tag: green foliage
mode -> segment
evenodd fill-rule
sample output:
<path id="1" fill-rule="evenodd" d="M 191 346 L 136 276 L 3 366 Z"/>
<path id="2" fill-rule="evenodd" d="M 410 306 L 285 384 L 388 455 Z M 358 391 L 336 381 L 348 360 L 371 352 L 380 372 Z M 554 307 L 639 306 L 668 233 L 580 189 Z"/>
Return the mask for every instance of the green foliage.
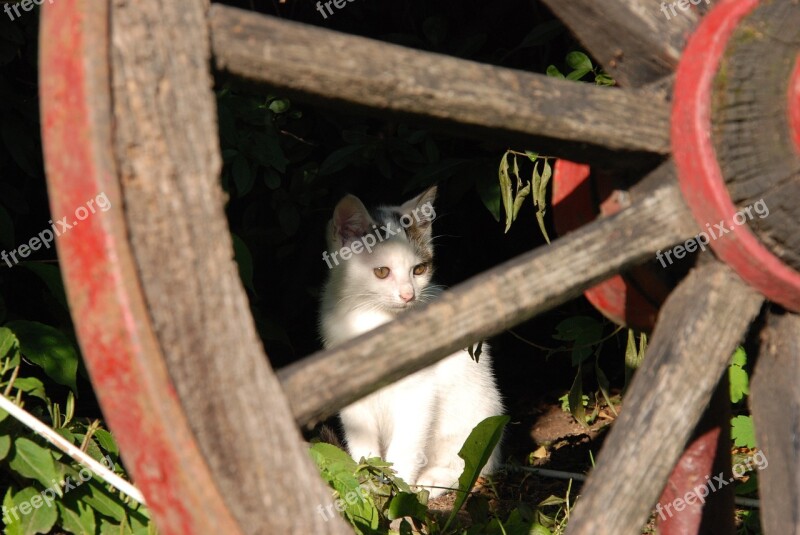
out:
<path id="1" fill-rule="evenodd" d="M 538 153 L 527 151 L 523 153 L 507 150 L 502 157 L 498 173 L 501 201 L 506 214 L 505 227 L 506 233 L 510 230 L 512 223 L 516 220 L 525 198 L 531 195 L 536 213 L 536 218 L 540 229 L 546 241 L 550 242 L 544 221 L 544 216 L 546 212 L 546 198 L 547 186 L 552 176 L 552 167 L 550 163 L 550 157 L 540 157 Z M 516 156 L 525 156 L 533 163 L 531 180 L 523 180 L 520 176 L 520 170 Z M 513 170 L 510 166 L 508 160 L 510 154 L 513 164 Z M 513 175 L 515 181 L 511 180 L 510 168 Z M 542 170 L 538 170 L 541 162 Z"/>
<path id="2" fill-rule="evenodd" d="M 310 452 L 323 478 L 334 491 L 331 504 L 319 504 L 318 513 L 325 515 L 330 514 L 332 505 L 349 521 L 358 535 L 388 533 L 388 522 L 396 518 L 409 517 L 419 520 L 425 520 L 426 516 L 427 490 L 415 494 L 408 485 L 391 470 L 391 464 L 378 458 L 362 459 L 357 463 L 345 452 L 335 446 L 323 442 L 311 445 Z"/>
<path id="3" fill-rule="evenodd" d="M 599 413 L 601 395 L 611 412 L 617 413 L 609 393 L 610 383 L 606 375 L 599 365 L 599 357 L 604 341 L 618 333 L 619 327 L 607 337 L 603 337 L 603 324 L 594 318 L 586 316 L 574 316 L 561 321 L 556 327 L 556 332 L 552 337 L 571 344 L 551 350 L 549 352 L 569 351 L 571 355 L 572 365 L 577 367 L 577 372 L 568 394 L 559 398 L 562 403 L 562 409 L 569 411 L 578 423 L 585 425 L 593 423 Z M 592 413 L 587 415 L 585 410 L 588 406 L 589 397 L 583 391 L 584 371 L 588 365 L 594 374 L 598 388 L 595 394 L 595 401 Z M 589 362 L 590 356 L 594 356 L 593 361 Z"/>
<path id="4" fill-rule="evenodd" d="M 77 394 L 76 380 L 79 358 L 76 350 L 66 335 L 53 327 L 36 322 L 24 321 L 15 321 L 7 323 L 6 327 L 12 330 L 19 343 L 20 351 L 24 357 L 42 368 L 49 378 L 59 384 L 69 386 L 72 391 Z"/>
<path id="5" fill-rule="evenodd" d="M 591 60 L 585 53 L 578 51 L 573 51 L 566 54 L 565 63 L 571 70 L 565 75 L 554 65 L 547 66 L 546 74 L 551 77 L 576 81 L 580 81 L 588 74 L 592 73 L 594 76 L 594 83 L 598 85 L 607 86 L 612 86 L 616 84 L 615 80 L 602 71 L 600 67 L 593 64 Z"/>
<path id="6" fill-rule="evenodd" d="M 732 403 L 739 403 L 745 396 L 749 395 L 749 376 L 744 368 L 747 362 L 747 357 L 743 347 L 738 347 L 732 358 L 729 368 L 730 397 Z"/>
<path id="7" fill-rule="evenodd" d="M 2 502 L 12 514 L 6 514 L 6 532 L 23 534 L 48 533 L 55 528 L 80 535 L 111 532 L 143 535 L 155 533 L 145 508 L 112 488 L 95 476 L 87 480 L 82 478 L 87 471 L 18 422 L 4 411 L 0 410 L 0 479 L 8 483 Z M 74 393 L 78 358 L 76 349 L 65 335 L 52 327 L 34 322 L 14 321 L 0 328 L 0 392 L 13 399 L 40 420 L 47 422 L 64 438 L 81 448 L 93 458 L 110 466 L 117 474 L 124 475 L 119 462 L 119 451 L 111 433 L 99 427 L 99 422 L 76 417 Z M 47 393 L 45 383 L 38 377 L 21 375 L 35 372 L 38 368 L 48 380 L 70 386 L 65 403 L 58 403 Z"/>
<path id="8" fill-rule="evenodd" d="M 728 370 L 731 402 L 735 404 L 741 403 L 749 394 L 749 376 L 746 369 L 747 361 L 747 356 L 744 348 L 738 347 L 733 355 Z M 755 434 L 752 417 L 748 414 L 740 414 L 735 416 L 731 420 L 731 435 L 734 445 L 738 447 L 754 448 L 757 446 L 755 438 Z"/>
<path id="9" fill-rule="evenodd" d="M 391 464 L 376 458 L 354 460 L 345 452 L 335 446 L 324 443 L 312 444 L 310 453 L 323 478 L 333 490 L 331 504 L 320 504 L 316 512 L 326 515 L 326 511 L 338 510 L 360 535 L 388 534 L 391 521 L 400 519 L 400 533 L 412 533 L 412 528 L 424 528 L 424 533 L 433 534 L 458 533 L 502 533 L 496 529 L 513 528 L 509 533 L 526 533 L 513 527 L 523 525 L 518 512 L 514 512 L 503 526 L 497 518 L 488 519 L 488 509 L 477 515 L 474 509 L 470 511 L 476 524 L 467 531 L 456 529 L 449 531 L 458 511 L 462 508 L 481 472 L 498 443 L 509 420 L 509 416 L 493 416 L 485 419 L 476 426 L 466 440 L 459 453 L 465 464 L 465 469 L 459 478 L 452 513 L 443 526 L 427 510 L 428 490 L 415 491 L 392 470 Z"/>
<path id="10" fill-rule="evenodd" d="M 628 333 L 626 345 L 625 358 L 625 388 L 629 385 L 634 372 L 641 364 L 645 355 L 647 344 L 647 337 L 646 333 L 640 333 L 639 338 L 638 347 L 636 341 L 636 334 L 634 330 L 628 328 Z"/>
<path id="11" fill-rule="evenodd" d="M 510 419 L 507 415 L 489 417 L 480 422 L 471 432 L 458 454 L 465 462 L 465 468 L 458 481 L 458 489 L 452 511 L 445 525 L 445 531 L 452 522 L 468 496 L 469 492 L 477 480 L 481 471 L 488 461 L 492 453 L 502 437 L 503 430 Z"/>
<path id="12" fill-rule="evenodd" d="M 754 448 L 756 445 L 755 434 L 753 425 L 752 416 L 746 415 L 740 415 L 732 418 L 731 423 L 731 435 L 735 446 L 740 447 Z"/>

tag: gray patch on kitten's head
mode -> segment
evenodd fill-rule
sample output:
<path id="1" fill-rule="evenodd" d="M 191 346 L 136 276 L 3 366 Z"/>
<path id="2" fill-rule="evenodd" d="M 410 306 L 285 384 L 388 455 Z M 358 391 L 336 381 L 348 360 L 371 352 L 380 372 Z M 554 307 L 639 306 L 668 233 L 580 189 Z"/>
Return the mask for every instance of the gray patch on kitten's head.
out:
<path id="1" fill-rule="evenodd" d="M 366 209 L 361 201 L 353 195 L 347 195 L 336 206 L 333 217 L 328 224 L 327 240 L 328 250 L 333 251 L 346 246 L 357 240 L 361 240 L 368 235 L 373 235 L 380 246 L 384 241 L 402 239 L 412 246 L 416 255 L 424 262 L 431 263 L 433 256 L 432 223 L 436 216 L 433 206 L 437 191 L 436 185 L 414 198 L 399 206 L 380 206 L 370 211 Z"/>

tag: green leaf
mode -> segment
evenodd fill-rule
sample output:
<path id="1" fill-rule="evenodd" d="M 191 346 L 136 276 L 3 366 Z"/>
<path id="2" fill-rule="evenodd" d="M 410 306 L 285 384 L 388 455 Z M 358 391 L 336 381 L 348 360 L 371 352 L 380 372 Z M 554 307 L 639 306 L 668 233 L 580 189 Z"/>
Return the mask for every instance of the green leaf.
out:
<path id="1" fill-rule="evenodd" d="M 630 381 L 636 369 L 640 366 L 641 362 L 640 354 L 637 350 L 636 344 L 635 333 L 632 329 L 628 329 L 625 357 L 625 389 L 630 383 Z"/>
<path id="2" fill-rule="evenodd" d="M 488 210 L 496 222 L 500 222 L 501 195 L 501 189 L 497 180 L 487 175 L 486 177 L 480 178 L 474 183 L 479 196 L 484 205 Z"/>
<path id="3" fill-rule="evenodd" d="M 14 450 L 9 465 L 15 472 L 24 477 L 35 480 L 47 487 L 51 487 L 58 478 L 58 474 L 52 453 L 49 449 L 40 445 L 25 437 L 19 437 L 14 440 Z"/>
<path id="4" fill-rule="evenodd" d="M 337 464 L 341 464 L 344 470 L 354 473 L 358 466 L 357 462 L 346 452 L 334 445 L 320 442 L 312 445 L 309 450 L 318 467 L 322 468 Z"/>
<path id="5" fill-rule="evenodd" d="M 24 262 L 21 266 L 37 275 L 44 283 L 53 296 L 65 310 L 69 310 L 63 282 L 59 268 L 55 265 L 38 262 Z"/>
<path id="6" fill-rule="evenodd" d="M 756 447 L 756 443 L 752 417 L 740 415 L 731 419 L 731 435 L 735 446 L 742 447 L 752 448 Z"/>
<path id="7" fill-rule="evenodd" d="M 113 523 L 104 518 L 100 518 L 100 535 L 134 535 L 127 521 L 124 517 L 119 524 Z"/>
<path id="8" fill-rule="evenodd" d="M 421 503 L 415 493 L 400 492 L 390 500 L 388 508 L 388 519 L 393 520 L 404 517 L 410 517 L 419 520 L 424 520 L 427 512 L 427 507 Z"/>
<path id="9" fill-rule="evenodd" d="M 44 495 L 34 487 L 28 487 L 13 495 L 11 489 L 7 491 L 4 503 L 6 513 L 3 518 L 7 522 L 5 535 L 26 535 L 45 534 L 51 531 L 58 517 L 57 509 L 54 502 L 50 498 L 46 501 Z"/>
<path id="10" fill-rule="evenodd" d="M 272 168 L 267 168 L 264 173 L 264 180 L 265 184 L 270 190 L 274 190 L 278 189 L 281 185 L 282 180 L 280 175 Z"/>
<path id="11" fill-rule="evenodd" d="M 14 347 L 19 345 L 17 338 L 11 330 L 6 327 L 0 327 L 0 359 L 5 358 L 11 350 Z"/>
<path id="12" fill-rule="evenodd" d="M 594 350 L 594 346 L 601 340 L 602 336 L 603 325 L 595 319 L 587 316 L 574 316 L 560 322 L 556 327 L 557 333 L 552 336 L 558 340 L 573 342 L 572 359 L 573 366 L 582 362 L 592 354 Z"/>
<path id="13" fill-rule="evenodd" d="M 233 160 L 231 167 L 231 173 L 236 189 L 238 197 L 241 198 L 251 191 L 255 181 L 255 177 L 248 161 L 242 154 L 238 154 Z"/>
<path id="14" fill-rule="evenodd" d="M 442 531 L 445 532 L 465 502 L 472 488 L 501 438 L 505 426 L 510 420 L 509 416 L 500 415 L 488 417 L 476 425 L 467 438 L 458 454 L 465 462 L 465 468 L 458 481 L 458 489 L 451 513 Z"/>
<path id="15" fill-rule="evenodd" d="M 749 395 L 749 378 L 747 372 L 742 368 L 746 365 L 747 359 L 746 354 L 743 348 L 739 347 L 734 354 L 729 369 L 730 398 L 732 403 L 737 403 L 743 399 L 745 395 Z"/>
<path id="16" fill-rule="evenodd" d="M 572 71 L 566 75 L 566 80 L 577 81 L 583 78 L 587 74 L 592 70 L 590 69 L 577 69 Z"/>
<path id="17" fill-rule="evenodd" d="M 615 80 L 611 77 L 606 74 L 602 73 L 595 76 L 595 84 L 602 86 L 612 86 L 616 84 Z"/>
<path id="18" fill-rule="evenodd" d="M 97 440 L 102 448 L 107 451 L 115 455 L 119 455 L 119 450 L 117 445 L 114 439 L 112 434 L 108 431 L 104 429 L 97 429 L 94 435 Z"/>
<path id="19" fill-rule="evenodd" d="M 549 529 L 538 523 L 536 523 L 531 526 L 530 530 L 529 535 L 552 535 L 552 533 Z"/>
<path id="20" fill-rule="evenodd" d="M 599 365 L 599 354 L 595 360 L 595 373 L 597 380 L 599 389 L 601 392 L 607 405 L 616 416 L 618 416 L 616 409 L 611 400 L 609 395 L 610 383 L 607 377 Z"/>
<path id="21" fill-rule="evenodd" d="M 7 434 L 2 434 L 4 435 L 0 435 L 0 461 L 6 458 L 10 450 L 11 444 L 11 436 Z"/>
<path id="22" fill-rule="evenodd" d="M 33 377 L 26 377 L 20 378 L 18 377 L 14 382 L 13 387 L 18 389 L 26 393 L 31 396 L 39 398 L 46 402 L 49 401 L 45 391 L 44 385 L 40 379 Z"/>
<path id="23" fill-rule="evenodd" d="M 505 232 L 509 230 L 512 222 L 513 206 L 513 196 L 512 185 L 509 173 L 509 168 L 508 157 L 509 153 L 508 151 L 502 156 L 498 173 L 502 204 L 506 215 Z"/>
<path id="24" fill-rule="evenodd" d="M 279 98 L 272 101 L 269 105 L 269 109 L 274 113 L 278 114 L 283 113 L 289 110 L 291 106 L 289 99 L 283 98 Z"/>
<path id="25" fill-rule="evenodd" d="M 94 512 L 89 506 L 80 501 L 75 501 L 73 505 L 77 510 L 71 508 L 59 500 L 58 507 L 61 519 L 61 527 L 70 533 L 77 535 L 94 534 L 96 531 L 96 526 Z"/>
<path id="26" fill-rule="evenodd" d="M 546 75 L 550 77 L 562 79 L 565 79 L 565 77 L 558 69 L 558 68 L 553 65 L 551 65 L 547 67 L 546 71 Z"/>
<path id="27" fill-rule="evenodd" d="M 538 163 L 535 163 L 532 177 L 533 191 L 533 199 L 536 210 L 536 218 L 541 232 L 548 244 L 550 243 L 549 236 L 546 229 L 544 218 L 547 203 L 546 198 L 547 186 L 552 175 L 552 170 L 548 158 L 544 158 L 543 173 L 540 175 L 538 171 Z"/>
<path id="28" fill-rule="evenodd" d="M 747 357 L 744 348 L 740 346 L 735 351 L 733 355 L 731 360 L 731 364 L 740 367 L 744 367 L 747 362 Z"/>
<path id="29" fill-rule="evenodd" d="M 119 498 L 115 495 L 110 494 L 105 488 L 101 487 L 93 480 L 89 480 L 87 484 L 90 490 L 90 495 L 84 496 L 83 501 L 90 506 L 95 509 L 96 512 L 111 518 L 119 522 L 123 522 L 126 517 L 125 508 Z M 81 483 L 78 479 L 74 484 Z"/>
<path id="30" fill-rule="evenodd" d="M 283 174 L 289 161 L 286 157 L 280 144 L 279 136 L 276 127 L 270 122 L 267 126 L 263 134 L 255 136 L 256 143 L 255 148 L 257 152 L 256 159 L 265 166 L 270 166 Z"/>
<path id="31" fill-rule="evenodd" d="M 329 175 L 341 170 L 355 162 L 358 161 L 360 153 L 364 150 L 364 145 L 351 145 L 336 150 L 330 154 L 322 163 L 319 170 L 319 175 Z"/>
<path id="32" fill-rule="evenodd" d="M 749 394 L 749 390 L 748 375 L 746 371 L 736 366 L 731 366 L 729 369 L 730 391 L 731 403 L 737 403 L 742 400 L 744 396 Z"/>
<path id="33" fill-rule="evenodd" d="M 574 380 L 567 397 L 569 404 L 570 412 L 576 421 L 582 426 L 587 427 L 585 411 L 583 403 L 583 399 L 584 397 L 582 389 L 582 365 L 579 364 L 575 379 Z"/>
<path id="34" fill-rule="evenodd" d="M 566 62 L 568 66 L 575 70 L 584 69 L 588 71 L 586 72 L 593 70 L 593 65 L 589 57 L 585 54 L 578 51 L 574 51 L 567 54 L 566 58 Z"/>
<path id="35" fill-rule="evenodd" d="M 70 387 L 77 396 L 76 378 L 79 356 L 68 337 L 60 331 L 50 326 L 32 321 L 15 321 L 7 323 L 7 327 L 13 331 L 19 340 L 21 353 L 34 363 L 43 368 L 48 377 L 60 384 Z"/>

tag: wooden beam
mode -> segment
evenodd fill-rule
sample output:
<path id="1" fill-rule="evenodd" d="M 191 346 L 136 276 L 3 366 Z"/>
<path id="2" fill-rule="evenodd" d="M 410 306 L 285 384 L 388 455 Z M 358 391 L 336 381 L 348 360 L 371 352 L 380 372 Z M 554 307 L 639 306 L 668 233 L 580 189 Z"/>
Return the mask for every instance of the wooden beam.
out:
<path id="1" fill-rule="evenodd" d="M 111 2 L 110 52 L 112 64 L 113 140 L 123 198 L 117 205 L 128 221 L 124 236 L 130 243 L 137 263 L 133 285 L 141 285 L 151 326 L 162 350 L 173 388 L 162 394 L 167 402 L 178 399 L 211 474 L 211 480 L 224 503 L 206 506 L 227 507 L 244 534 L 281 533 L 352 534 L 352 529 L 337 515 L 330 519 L 318 514 L 317 507 L 331 503 L 330 489 L 323 483 L 291 415 L 289 405 L 263 351 L 234 259 L 232 241 L 224 210 L 226 199 L 219 180 L 221 167 L 215 101 L 212 86 L 206 0 L 141 0 L 134 3 Z M 183 533 L 227 533 L 207 529 L 191 530 L 186 523 Z M 192 512 L 202 518 L 204 511 Z"/>
<path id="2" fill-rule="evenodd" d="M 282 369 L 279 374 L 296 419 L 302 424 L 310 425 L 336 413 L 342 407 L 380 388 L 475 342 L 497 333 L 580 295 L 582 291 L 613 274 L 644 260 L 653 259 L 656 252 L 694 235 L 697 231 L 673 182 L 667 181 L 666 185 L 612 217 L 595 222 L 553 242 L 492 269 L 457 286 L 424 308 L 404 315 L 397 320 L 329 351 L 319 352 L 304 360 Z M 674 168 L 667 162 L 654 172 L 666 180 Z"/>
<path id="3" fill-rule="evenodd" d="M 543 0 L 553 13 L 565 23 L 592 55 L 619 84 L 626 87 L 639 87 L 657 80 L 671 73 L 676 67 L 687 38 L 697 24 L 700 16 L 706 10 L 706 1 L 701 2 L 699 7 L 688 3 L 689 9 L 681 10 L 677 2 L 668 1 L 664 3 L 640 0 L 607 0 L 600 2 L 593 0 Z"/>
<path id="4" fill-rule="evenodd" d="M 583 489 L 581 498 L 571 516 L 567 531 L 567 535 L 639 535 L 672 470 L 729 362 L 736 347 L 745 336 L 763 301 L 763 297 L 744 283 L 726 266 L 715 261 L 691 272 L 669 297 L 662 309 L 642 366 L 637 372 L 625 399 L 625 405 L 604 445 L 595 468 Z M 670 504 L 661 504 L 664 516 L 682 514 Z"/>
<path id="5" fill-rule="evenodd" d="M 349 105 L 367 113 L 389 116 L 401 115 L 439 126 L 456 134 L 507 141 L 550 154 L 580 161 L 602 160 L 605 164 L 634 165 L 653 155 L 669 154 L 669 104 L 645 92 L 607 88 L 493 66 L 417 50 L 265 16 L 213 3 L 210 13 L 213 51 L 218 68 L 308 99 L 314 102 L 338 106 Z"/>
<path id="6" fill-rule="evenodd" d="M 43 4 L 39 37 L 39 81 L 43 148 L 50 206 L 53 214 L 71 214 L 84 203 L 105 198 L 107 211 L 100 211 L 57 237 L 59 262 L 82 355 L 106 423 L 110 426 L 129 474 L 145 497 L 149 511 L 160 535 L 185 535 L 192 533 L 243 534 L 224 502 L 174 390 L 145 303 L 129 242 L 112 143 L 113 126 L 110 67 L 110 3 L 76 0 Z"/>
<path id="7" fill-rule="evenodd" d="M 800 447 L 797 440 L 800 435 L 800 324 L 800 315 L 776 313 L 770 313 L 766 327 L 762 332 L 762 342 L 751 386 L 750 404 L 754 420 L 757 442 L 764 456 L 758 475 L 762 526 L 766 535 L 794 534 L 800 533 Z"/>

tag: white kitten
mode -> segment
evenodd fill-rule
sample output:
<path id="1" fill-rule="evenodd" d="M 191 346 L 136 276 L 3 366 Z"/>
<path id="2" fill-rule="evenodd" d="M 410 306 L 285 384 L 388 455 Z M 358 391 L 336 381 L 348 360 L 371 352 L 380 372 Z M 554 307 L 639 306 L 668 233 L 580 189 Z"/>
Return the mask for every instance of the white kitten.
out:
<path id="1" fill-rule="evenodd" d="M 392 463 L 399 476 L 409 484 L 431 487 L 431 496 L 437 496 L 455 485 L 465 465 L 458 452 L 474 426 L 487 417 L 503 413 L 502 405 L 491 369 L 490 357 L 485 344 L 478 363 L 462 350 L 343 409 L 341 415 L 348 447 L 355 460 L 379 456 Z M 397 315 L 431 300 L 441 293 L 440 287 L 431 284 L 433 252 L 431 228 L 435 213 L 432 205 L 437 191 L 433 188 L 398 207 L 379 207 L 371 215 L 357 197 L 348 195 L 339 202 L 327 230 L 327 251 L 322 257 L 332 270 L 323 290 L 320 325 L 325 347 L 332 347 L 394 319 Z M 496 449 L 482 473 L 491 473 L 499 467 L 499 453 Z"/>

